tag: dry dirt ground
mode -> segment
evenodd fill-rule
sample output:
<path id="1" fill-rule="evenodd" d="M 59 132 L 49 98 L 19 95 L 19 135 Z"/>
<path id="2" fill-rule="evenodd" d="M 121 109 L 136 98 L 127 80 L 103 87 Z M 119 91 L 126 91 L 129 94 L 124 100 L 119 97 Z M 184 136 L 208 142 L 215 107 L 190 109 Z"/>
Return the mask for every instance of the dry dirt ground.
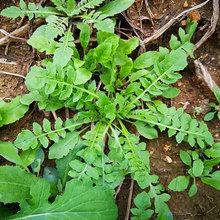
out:
<path id="1" fill-rule="evenodd" d="M 173 178 L 187 173 L 187 169 L 179 159 L 179 149 L 190 149 L 189 144 L 183 144 L 177 145 L 173 138 L 168 138 L 166 133 L 160 133 L 160 139 L 150 141 L 142 140 L 147 142 L 147 147 L 151 154 L 151 171 L 160 177 L 160 181 L 171 195 L 171 199 L 168 204 L 176 220 L 189 220 L 193 219 L 204 220 L 215 220 L 220 219 L 220 192 L 198 181 L 198 192 L 195 197 L 189 198 L 186 192 L 175 192 L 169 191 L 167 187 L 169 183 Z M 145 9 L 139 10 L 141 5 L 144 1 L 136 1 L 136 2 L 124 15 L 119 17 L 117 33 L 124 37 L 126 35 L 135 36 L 135 30 L 142 40 L 147 37 L 151 36 L 154 29 L 160 27 L 173 16 L 186 9 L 183 6 L 184 1 L 174 0 L 164 0 L 148 1 L 150 7 L 153 15 L 154 25 L 149 19 L 148 14 Z M 203 119 L 205 113 L 209 110 L 208 103 L 215 100 L 214 96 L 205 83 L 197 78 L 195 71 L 195 67 L 191 59 L 189 66 L 182 72 L 183 78 L 177 82 L 175 86 L 181 90 L 181 94 L 177 97 L 171 100 L 164 100 L 168 105 L 178 107 L 186 107 L 185 111 L 190 114 L 193 114 L 194 108 L 202 106 L 203 112 L 197 116 L 198 121 Z M 42 59 L 40 55 L 32 50 L 32 48 L 25 43 L 18 41 L 0 46 L 0 71 L 4 71 L 26 75 L 33 64 Z M 195 57 L 201 61 L 206 67 L 218 86 L 220 86 L 220 68 L 220 36 L 219 32 L 220 26 L 220 22 L 218 22 L 217 29 L 210 39 L 203 44 L 195 53 Z M 53 119 L 52 115 L 38 110 L 37 105 L 32 105 L 28 113 L 19 121 L 0 129 L 0 141 L 13 141 L 21 130 L 26 128 L 30 129 L 33 122 L 41 123 L 44 118 Z M 0 74 L 0 98 L 7 101 L 19 95 L 24 95 L 27 91 L 25 87 L 24 80 L 21 78 L 10 76 Z M 201 18 L 198 29 L 193 39 L 194 43 L 198 41 L 204 33 L 210 23 L 210 19 L 212 15 L 212 3 L 210 2 L 204 7 L 198 10 Z M 119 219 L 124 219 L 126 213 L 127 203 L 131 181 L 129 176 L 124 181 L 117 198 L 117 202 L 119 209 Z M 176 23 L 157 39 L 147 44 L 146 49 L 149 50 L 156 49 L 160 46 L 168 46 L 168 42 L 171 34 L 176 33 L 181 23 Z M 0 17 L 0 28 L 10 32 L 17 29 L 20 19 L 13 20 Z M 215 119 L 208 125 L 216 140 L 219 140 L 220 131 L 219 121 Z M 1 0 L 0 5 L 1 10 L 11 5 L 18 4 L 19 0 Z M 202 2 L 204 2 L 200 0 L 196 1 L 187 1 L 189 8 Z M 135 183 L 133 193 L 133 198 L 141 191 Z M 148 16 L 142 22 L 138 21 L 138 16 Z M 65 112 L 61 109 L 56 115 L 63 117 Z M 172 162 L 168 163 L 166 156 L 170 157 Z M 125 18 L 127 18 L 133 27 L 128 24 Z M 22 36 L 28 39 L 28 34 Z M 0 157 L 0 163 L 5 163 Z M 26 23 L 25 19 L 22 25 Z M 145 31 L 139 31 L 140 28 Z M 4 36 L 0 34 L 0 38 Z M 168 151 L 164 151 L 165 147 Z"/>

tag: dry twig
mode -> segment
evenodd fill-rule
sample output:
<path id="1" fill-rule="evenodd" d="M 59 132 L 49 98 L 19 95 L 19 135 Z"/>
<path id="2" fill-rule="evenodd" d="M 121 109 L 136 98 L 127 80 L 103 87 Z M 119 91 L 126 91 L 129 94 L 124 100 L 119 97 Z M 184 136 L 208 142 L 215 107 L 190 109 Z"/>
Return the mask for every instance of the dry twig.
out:
<path id="1" fill-rule="evenodd" d="M 129 220 L 129 216 L 130 212 L 131 203 L 133 192 L 134 185 L 134 181 L 135 180 L 131 179 L 131 183 L 129 191 L 129 195 L 127 205 L 126 213 L 125 220 Z"/>
<path id="2" fill-rule="evenodd" d="M 4 71 L 0 71 L 0 74 L 3 74 L 12 76 L 19 77 L 25 79 L 26 77 L 22 75 L 14 73 L 12 73 Z"/>
<path id="3" fill-rule="evenodd" d="M 219 0 L 213 0 L 213 14 L 211 20 L 211 25 L 209 29 L 195 46 L 194 51 L 200 47 L 215 31 L 218 21 L 219 17 Z"/>
<path id="4" fill-rule="evenodd" d="M 214 90 L 213 89 L 215 86 L 218 90 L 219 88 L 214 81 L 206 68 L 199 60 L 195 60 L 194 62 L 196 69 L 195 69 L 197 77 L 200 79 L 205 81 L 207 85 L 210 89 L 210 90 Z"/>
<path id="5" fill-rule="evenodd" d="M 22 40 L 20 39 L 25 40 L 22 38 L 17 38 L 17 36 L 21 36 L 25 35 L 29 28 L 29 23 L 25 25 L 18 29 L 17 29 L 11 33 L 7 33 L 9 34 L 0 39 L 0 46 L 5 44 L 6 43 L 11 39 Z M 41 25 L 41 24 L 45 21 L 41 19 L 37 19 L 34 21 L 34 25 L 37 26 Z"/>
<path id="6" fill-rule="evenodd" d="M 182 19 L 190 12 L 202 7 L 207 4 L 210 0 L 206 0 L 206 1 L 189 9 L 182 12 L 177 16 L 173 18 L 162 27 L 156 31 L 155 32 L 153 35 L 147 38 L 142 41 L 140 41 L 140 46 L 145 48 L 145 44 L 146 44 L 151 41 L 156 39 L 162 35 L 166 30 L 176 22 Z"/>

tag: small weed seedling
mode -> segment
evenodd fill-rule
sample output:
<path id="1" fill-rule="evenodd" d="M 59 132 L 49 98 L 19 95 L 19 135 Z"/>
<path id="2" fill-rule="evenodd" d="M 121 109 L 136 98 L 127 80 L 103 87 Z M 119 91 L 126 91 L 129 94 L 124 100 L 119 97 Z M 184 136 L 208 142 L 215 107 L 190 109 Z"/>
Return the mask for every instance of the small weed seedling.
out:
<path id="1" fill-rule="evenodd" d="M 87 13 L 87 9 L 100 5 L 103 1 L 92 0 L 82 1 L 76 5 L 74 0 L 51 0 L 57 8 L 37 7 L 30 3 L 27 7 L 22 0 L 19 8 L 13 7 L 3 10 L 2 14 L 13 18 L 27 14 L 29 18 L 42 16 L 46 17 L 48 24 L 40 27 L 28 42 L 41 52 L 54 55 L 53 58 L 43 60 L 42 65 L 32 67 L 26 78 L 26 83 L 29 93 L 19 99 L 19 104 L 26 108 L 34 101 L 38 102 L 39 109 L 43 109 L 47 111 L 55 111 L 64 107 L 75 111 L 75 117 L 62 121 L 59 117 L 52 126 L 50 120 L 44 119 L 42 125 L 34 122 L 31 130 L 22 130 L 13 143 L 0 142 L 0 155 L 17 166 L 0 166 L 0 203 L 20 203 L 20 210 L 11 214 L 1 205 L 2 215 L 7 219 L 67 219 L 110 220 L 117 219 L 117 208 L 113 199 L 114 189 L 120 185 L 126 175 L 130 174 L 143 191 L 133 200 L 136 208 L 132 208 L 133 220 L 155 218 L 160 220 L 173 219 L 172 214 L 166 202 L 171 198 L 165 190 L 164 186 L 159 183 L 159 177 L 151 173 L 150 164 L 150 155 L 144 142 L 140 142 L 140 138 L 129 131 L 130 124 L 135 126 L 140 135 L 148 140 L 158 138 L 158 131 L 167 131 L 169 137 L 175 137 L 177 143 L 188 142 L 193 149 L 187 152 L 180 150 L 180 156 L 183 162 L 190 167 L 187 176 L 180 176 L 171 181 L 168 187 L 173 190 L 180 191 L 184 190 L 188 187 L 190 178 L 193 178 L 193 183 L 189 190 L 189 195 L 193 197 L 197 193 L 196 179 L 200 178 L 203 182 L 219 190 L 220 171 L 214 171 L 214 166 L 220 163 L 219 144 L 213 144 L 213 138 L 204 122 L 199 123 L 181 108 L 169 107 L 157 99 L 159 97 L 172 98 L 178 95 L 180 91 L 170 85 L 182 77 L 179 72 L 187 66 L 187 55 L 193 56 L 194 45 L 189 42 L 198 24 L 188 20 L 186 30 L 179 29 L 179 39 L 172 35 L 170 42 L 170 49 L 160 47 L 158 51 L 145 52 L 134 60 L 128 56 L 139 46 L 138 39 L 132 38 L 126 41 L 113 33 L 106 32 L 106 28 L 100 28 L 114 22 L 107 18 L 127 8 L 133 1 L 117 0 L 108 3 L 96 12 Z M 89 26 L 83 22 L 76 25 L 80 30 L 80 41 L 84 54 L 80 54 L 73 44 L 72 18 L 83 18 L 85 22 L 94 24 L 97 29 L 97 48 L 88 48 L 90 36 Z M 69 29 L 61 34 L 53 32 L 54 21 L 68 20 Z M 48 160 L 55 160 L 56 167 L 42 167 L 45 157 L 44 148 L 48 153 Z M 43 170 L 43 178 L 39 178 L 40 170 Z M 4 110 L 4 105 L 11 105 L 2 103 Z M 95 19 L 100 20 L 98 24 Z M 67 23 L 61 27 L 66 27 Z"/>
<path id="2" fill-rule="evenodd" d="M 214 111 L 207 113 L 204 118 L 205 121 L 209 121 L 213 119 L 216 113 L 218 118 L 220 121 L 220 93 L 219 89 L 215 88 L 213 88 L 213 92 L 218 102 L 218 104 L 216 104 L 213 102 L 210 103 L 210 108 L 211 106 L 214 110 Z"/>

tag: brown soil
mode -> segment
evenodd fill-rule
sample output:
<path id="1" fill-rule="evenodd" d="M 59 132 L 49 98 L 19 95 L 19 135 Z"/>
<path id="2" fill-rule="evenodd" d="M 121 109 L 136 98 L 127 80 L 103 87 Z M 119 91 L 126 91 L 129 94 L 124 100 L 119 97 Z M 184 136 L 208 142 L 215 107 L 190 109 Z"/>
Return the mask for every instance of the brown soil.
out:
<path id="1" fill-rule="evenodd" d="M 174 216 L 174 219 L 183 219 L 192 220 L 190 219 L 215 220 L 220 219 L 220 206 L 219 202 L 220 196 L 220 192 L 208 186 L 197 180 L 198 192 L 193 198 L 188 197 L 187 192 L 175 192 L 169 191 L 167 187 L 170 181 L 179 175 L 183 175 L 187 173 L 187 169 L 179 159 L 179 149 L 190 149 L 189 144 L 183 144 L 177 145 L 173 138 L 168 138 L 166 133 L 160 133 L 160 139 L 150 141 L 142 140 L 147 142 L 147 147 L 151 154 L 151 173 L 160 176 L 160 181 L 171 195 L 171 199 L 168 204 Z M 215 100 L 213 95 L 204 82 L 201 82 L 196 76 L 194 66 L 192 62 L 187 69 L 182 72 L 183 78 L 177 82 L 175 86 L 181 90 L 181 94 L 170 101 L 165 101 L 170 105 L 177 107 L 186 107 L 185 112 L 192 114 L 195 107 L 202 106 L 204 111 L 196 117 L 199 121 L 209 109 L 208 103 Z M 4 71 L 26 75 L 30 67 L 37 59 L 32 50 L 27 44 L 19 42 L 12 42 L 8 45 L 0 46 L 0 71 Z M 196 53 L 196 58 L 200 57 L 202 62 L 208 69 L 215 82 L 220 86 L 219 69 L 220 65 L 219 61 L 220 57 L 220 35 L 217 31 Z M 7 126 L 0 128 L 0 141 L 14 141 L 18 133 L 23 129 L 30 129 L 33 122 L 37 122 L 41 123 L 44 118 L 52 119 L 52 115 L 39 111 L 36 105 L 32 105 L 28 113 L 19 121 Z M 14 77 L 0 74 L 0 98 L 7 101 L 19 95 L 24 95 L 27 91 L 22 78 Z M 124 219 L 126 212 L 128 195 L 131 181 L 130 177 L 127 176 L 117 197 L 117 202 L 119 209 L 119 220 Z M 176 0 L 168 1 L 156 0 L 158 1 L 149 1 L 154 13 L 162 13 L 170 15 L 175 7 L 180 1 Z M 10 32 L 14 30 L 17 26 L 19 19 L 15 20 L 0 17 L 0 28 Z M 148 45 L 149 48 L 156 47 L 160 45 L 166 46 L 171 33 L 176 33 L 179 23 L 175 27 L 170 29 L 152 45 Z M 211 3 L 200 10 L 202 17 L 198 27 L 200 27 L 209 21 L 212 12 L 211 7 Z M 215 118 L 211 123 L 207 123 L 216 140 L 219 141 L 220 122 Z M 0 5 L 0 11 L 9 6 L 19 2 L 18 0 L 11 1 L 1 0 Z M 141 191 L 135 183 L 133 194 L 133 198 Z M 193 40 L 196 42 L 200 39 L 202 32 L 198 31 Z M 145 26 L 150 28 L 146 32 L 146 37 L 152 30 L 148 22 Z M 171 164 L 164 160 L 165 156 L 169 156 L 172 160 Z M 164 153 L 163 146 L 169 147 L 168 151 Z M 63 116 L 62 109 L 57 115 Z M 158 9 L 157 4 L 163 4 Z M 196 3 L 200 3 L 203 1 L 194 1 Z M 189 5 L 194 2 L 188 1 Z M 5 163 L 0 158 L 0 162 Z M 4 35 L 0 34 L 0 38 Z M 6 59 L 7 63 L 2 59 Z"/>

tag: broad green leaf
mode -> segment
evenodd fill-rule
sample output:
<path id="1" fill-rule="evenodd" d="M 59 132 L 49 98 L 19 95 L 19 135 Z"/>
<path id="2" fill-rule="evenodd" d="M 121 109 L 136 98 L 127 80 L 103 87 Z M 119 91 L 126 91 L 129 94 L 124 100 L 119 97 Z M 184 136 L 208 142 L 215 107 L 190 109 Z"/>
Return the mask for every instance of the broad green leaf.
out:
<path id="1" fill-rule="evenodd" d="M 23 219 L 27 219 L 46 218 L 47 220 L 64 219 L 74 219 L 95 220 L 99 219 L 106 220 L 110 220 L 117 219 L 117 207 L 114 201 L 111 190 L 106 190 L 99 186 L 94 187 L 89 183 L 84 183 L 80 181 L 74 180 L 70 180 L 66 185 L 65 193 L 61 196 L 57 196 L 55 200 L 52 204 L 48 204 L 44 203 L 43 206 L 32 207 L 32 210 L 27 203 L 22 208 L 20 212 L 8 219 L 17 219 L 15 218 Z M 47 187 L 47 192 L 45 189 L 45 194 L 41 196 L 41 200 L 47 201 L 49 193 Z"/>
<path id="2" fill-rule="evenodd" d="M 183 163 L 184 163 L 189 166 L 191 166 L 192 161 L 191 158 L 191 157 L 188 152 L 181 150 L 180 151 L 180 157 Z"/>
<path id="3" fill-rule="evenodd" d="M 119 39 L 119 45 L 117 49 L 117 51 L 125 54 L 129 54 L 138 47 L 139 43 L 139 42 L 138 38 L 129 38 L 131 39 L 124 41 L 126 40 Z"/>
<path id="4" fill-rule="evenodd" d="M 220 171 L 215 171 L 214 173 L 209 176 L 211 177 L 201 177 L 202 182 L 204 182 L 204 183 L 209 185 L 213 187 L 218 190 L 220 190 Z"/>
<path id="5" fill-rule="evenodd" d="M 220 156 L 220 143 L 216 143 L 210 148 L 205 150 L 205 154 L 209 157 L 215 158 L 219 158 Z"/>
<path id="6" fill-rule="evenodd" d="M 79 141 L 79 133 L 77 132 L 69 132 L 71 133 L 67 133 L 65 138 L 59 140 L 59 142 L 52 145 L 49 150 L 49 159 L 59 159 L 65 156 L 69 153 L 69 151 L 74 149 L 74 148 L 77 144 Z"/>
<path id="7" fill-rule="evenodd" d="M 163 92 L 162 96 L 166 98 L 173 98 L 179 95 L 180 91 L 179 89 L 172 87 L 171 87 L 167 89 L 163 91 Z"/>
<path id="8" fill-rule="evenodd" d="M 13 144 L 9 142 L 0 142 L 0 155 L 6 159 L 7 160 L 11 162 L 21 166 L 25 168 L 26 166 L 23 162 L 19 155 L 18 156 L 18 152 L 17 148 L 15 148 Z"/>
<path id="9" fill-rule="evenodd" d="M 0 109 L 0 114 L 2 118 L 0 121 L 0 127 L 4 125 L 12 123 L 18 120 L 24 116 L 27 111 L 28 111 L 29 107 L 28 105 L 23 105 L 20 101 L 21 97 L 19 96 L 15 97 L 17 98 L 12 99 L 12 101 L 8 103 L 5 103 Z"/>
<path id="10" fill-rule="evenodd" d="M 141 193 L 140 193 L 135 197 L 134 202 L 137 208 L 138 207 L 140 209 L 145 209 L 150 207 L 151 205 L 150 197 L 145 191 Z"/>
<path id="11" fill-rule="evenodd" d="M 29 150 L 23 151 L 22 152 L 20 155 L 21 158 L 23 162 L 26 166 L 28 166 L 34 162 L 36 155 L 36 148 L 35 150 L 31 149 L 27 149 Z"/>
<path id="12" fill-rule="evenodd" d="M 137 69 L 141 69 L 146 68 L 152 66 L 157 59 L 158 59 L 159 55 L 159 53 L 154 51 L 152 51 L 144 53 L 137 58 L 134 62 L 134 68 Z"/>
<path id="13" fill-rule="evenodd" d="M 204 168 L 203 162 L 199 159 L 196 159 L 193 163 L 193 174 L 196 178 L 197 177 L 201 176 Z"/>
<path id="14" fill-rule="evenodd" d="M 57 167 L 59 177 L 61 180 L 62 185 L 65 186 L 66 181 L 69 179 L 68 174 L 68 173 L 71 169 L 69 165 L 70 162 L 77 158 L 76 153 L 80 150 L 81 150 L 83 146 L 82 142 L 78 142 L 80 143 L 76 145 L 73 150 L 70 150 L 68 154 L 62 158 L 56 160 L 56 169 Z"/>
<path id="15" fill-rule="evenodd" d="M 148 126 L 146 126 L 146 123 L 139 121 L 137 121 L 134 123 L 137 129 L 140 134 L 141 135 L 146 138 L 149 139 L 154 139 L 158 137 L 158 134 L 156 129 L 152 127 Z"/>
<path id="16" fill-rule="evenodd" d="M 97 62 L 104 63 L 105 63 L 110 59 L 110 55 L 112 51 L 112 44 L 110 43 L 104 43 L 100 44 L 95 50 L 95 53 Z"/>
<path id="17" fill-rule="evenodd" d="M 100 12 L 103 14 L 102 17 L 106 17 L 113 16 L 113 15 L 121 13 L 123 11 L 124 11 L 131 6 L 134 2 L 134 0 L 116 0 L 112 1 L 108 3 L 97 11 Z"/>
<path id="18" fill-rule="evenodd" d="M 78 23 L 77 26 L 77 28 L 81 30 L 80 33 L 80 37 L 79 37 L 81 45 L 82 45 L 84 51 L 84 55 L 86 50 L 86 49 L 90 40 L 90 26 L 88 24 L 82 23 Z"/>
<path id="19" fill-rule="evenodd" d="M 139 78 L 148 74 L 149 74 L 149 71 L 148 71 L 144 69 L 142 70 L 140 70 L 131 74 L 131 76 L 129 80 L 130 82 L 138 80 Z"/>
<path id="20" fill-rule="evenodd" d="M 188 186 L 190 178 L 189 176 L 185 177 L 187 176 L 179 176 L 175 178 L 170 182 L 170 185 L 169 183 L 168 188 L 174 191 L 184 191 Z"/>
<path id="21" fill-rule="evenodd" d="M 76 77 L 74 81 L 75 86 L 76 85 L 79 85 L 84 84 L 91 78 L 92 74 L 91 72 L 84 68 L 80 68 L 76 70 Z"/>
<path id="22" fill-rule="evenodd" d="M 33 198 L 29 200 L 29 203 L 34 207 L 39 207 L 39 208 L 44 206 L 45 205 L 49 204 L 48 199 L 50 195 L 50 186 L 49 182 L 45 179 L 39 179 L 36 183 L 31 186 L 30 190 L 30 194 L 32 197 Z"/>
<path id="23" fill-rule="evenodd" d="M 31 198 L 30 193 L 30 188 L 32 184 L 36 183 L 38 179 L 32 174 L 26 172 L 22 169 L 18 167 L 10 166 L 4 166 L 0 167 L 0 201 L 4 203 L 6 203 L 21 202 L 22 200 Z"/>
<path id="24" fill-rule="evenodd" d="M 197 189 L 198 190 L 196 185 L 194 182 L 193 184 L 190 188 L 188 194 L 191 198 L 193 196 L 197 193 Z"/>

